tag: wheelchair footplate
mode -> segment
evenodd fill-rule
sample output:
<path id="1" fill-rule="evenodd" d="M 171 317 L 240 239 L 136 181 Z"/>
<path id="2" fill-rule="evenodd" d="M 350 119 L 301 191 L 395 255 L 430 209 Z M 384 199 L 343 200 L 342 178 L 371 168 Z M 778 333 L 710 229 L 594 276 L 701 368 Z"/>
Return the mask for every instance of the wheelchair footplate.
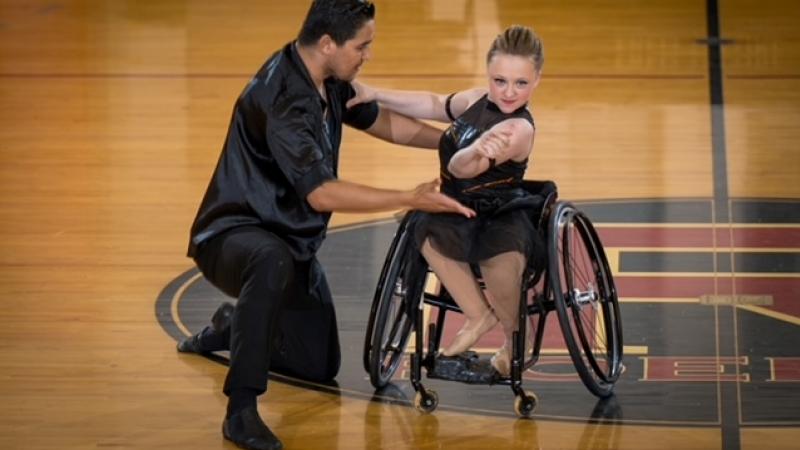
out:
<path id="1" fill-rule="evenodd" d="M 489 359 L 480 357 L 475 351 L 467 351 L 460 354 L 452 356 L 444 356 L 440 354 L 426 358 L 425 365 L 428 378 L 462 382 L 468 384 L 480 384 L 489 385 L 494 384 L 502 378 L 492 366 Z"/>

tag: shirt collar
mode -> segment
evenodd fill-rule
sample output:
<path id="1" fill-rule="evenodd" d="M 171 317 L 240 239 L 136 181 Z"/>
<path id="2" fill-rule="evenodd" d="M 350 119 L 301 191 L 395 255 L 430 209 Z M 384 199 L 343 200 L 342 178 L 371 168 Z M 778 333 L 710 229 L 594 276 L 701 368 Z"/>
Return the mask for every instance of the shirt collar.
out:
<path id="1" fill-rule="evenodd" d="M 326 99 L 325 99 L 320 96 L 307 68 L 297 50 L 298 42 L 295 40 L 287 44 L 288 56 L 299 72 L 309 88 L 316 94 L 320 101 L 323 108 L 327 105 Z M 326 92 L 330 97 L 335 80 L 333 77 L 328 77 L 324 81 Z"/>

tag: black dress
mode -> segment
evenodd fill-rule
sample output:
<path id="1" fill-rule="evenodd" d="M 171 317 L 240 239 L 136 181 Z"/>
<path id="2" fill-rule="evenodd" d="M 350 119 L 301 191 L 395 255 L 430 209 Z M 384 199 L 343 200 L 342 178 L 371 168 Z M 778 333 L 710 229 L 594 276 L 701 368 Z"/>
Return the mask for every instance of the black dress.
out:
<path id="1" fill-rule="evenodd" d="M 447 169 L 450 160 L 456 152 L 472 143 L 483 133 L 501 121 L 513 118 L 522 118 L 534 124 L 532 116 L 525 106 L 509 114 L 504 113 L 484 95 L 455 120 L 442 136 L 439 145 L 440 173 L 442 181 L 441 191 L 476 211 L 477 217 L 470 219 L 456 213 L 418 213 L 414 221 L 414 235 L 418 249 L 427 238 L 436 250 L 448 257 L 462 262 L 477 263 L 505 252 L 518 251 L 527 257 L 532 257 L 531 264 L 535 264 L 543 250 L 541 239 L 530 216 L 531 195 L 523 189 L 522 182 L 528 160 L 521 162 L 510 160 L 489 169 L 473 178 L 457 179 Z"/>

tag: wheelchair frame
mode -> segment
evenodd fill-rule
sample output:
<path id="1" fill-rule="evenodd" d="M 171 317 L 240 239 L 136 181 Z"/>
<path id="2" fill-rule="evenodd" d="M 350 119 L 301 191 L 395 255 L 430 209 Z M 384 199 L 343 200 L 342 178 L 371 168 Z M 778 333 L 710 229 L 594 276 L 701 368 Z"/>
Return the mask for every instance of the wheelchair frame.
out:
<path id="1" fill-rule="evenodd" d="M 547 266 L 525 271 L 520 293 L 519 328 L 513 335 L 510 377 L 495 377 L 491 383 L 510 385 L 515 395 L 514 409 L 520 417 L 531 417 L 538 401 L 534 393 L 522 389 L 522 374 L 539 359 L 547 315 L 555 309 L 570 356 L 581 380 L 592 393 L 600 397 L 612 396 L 614 384 L 622 371 L 622 333 L 617 294 L 608 262 L 600 240 L 589 218 L 569 202 L 557 200 L 557 189 L 552 181 L 525 181 L 522 186 L 540 201 L 532 213 L 546 242 Z M 363 363 L 373 386 L 379 389 L 388 384 L 403 359 L 412 328 L 415 332 L 415 349 L 411 357 L 411 382 L 416 392 L 415 407 L 422 412 L 431 412 L 438 406 L 438 394 L 422 385 L 421 368 L 432 369 L 440 345 L 445 316 L 448 311 L 461 312 L 443 285 L 438 294 L 425 292 L 425 283 L 431 271 L 411 241 L 409 226 L 413 211 L 403 218 L 391 244 L 377 286 L 370 313 L 364 346 Z M 424 347 L 424 303 L 438 308 L 436 323 L 429 324 L 427 353 Z M 526 360 L 524 352 L 528 319 L 535 316 L 537 321 L 531 358 Z M 576 258 L 580 257 L 592 266 L 579 273 L 575 269 Z M 533 290 L 532 302 L 528 301 L 528 292 Z M 586 253 L 575 252 L 578 244 Z"/>

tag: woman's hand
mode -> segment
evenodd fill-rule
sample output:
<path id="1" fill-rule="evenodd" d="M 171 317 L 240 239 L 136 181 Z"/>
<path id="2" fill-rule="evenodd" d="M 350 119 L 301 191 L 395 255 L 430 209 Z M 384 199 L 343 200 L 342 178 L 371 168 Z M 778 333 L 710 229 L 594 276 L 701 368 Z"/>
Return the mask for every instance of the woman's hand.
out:
<path id="1" fill-rule="evenodd" d="M 355 105 L 362 103 L 368 103 L 377 100 L 377 91 L 373 88 L 356 80 L 351 81 L 351 85 L 355 91 L 355 96 L 346 102 L 346 108 L 350 108 Z"/>
<path id="2" fill-rule="evenodd" d="M 478 154 L 486 158 L 493 159 L 508 159 L 506 158 L 502 158 L 510 148 L 511 138 L 512 132 L 506 128 L 501 130 L 490 130 L 481 135 L 475 149 Z"/>

